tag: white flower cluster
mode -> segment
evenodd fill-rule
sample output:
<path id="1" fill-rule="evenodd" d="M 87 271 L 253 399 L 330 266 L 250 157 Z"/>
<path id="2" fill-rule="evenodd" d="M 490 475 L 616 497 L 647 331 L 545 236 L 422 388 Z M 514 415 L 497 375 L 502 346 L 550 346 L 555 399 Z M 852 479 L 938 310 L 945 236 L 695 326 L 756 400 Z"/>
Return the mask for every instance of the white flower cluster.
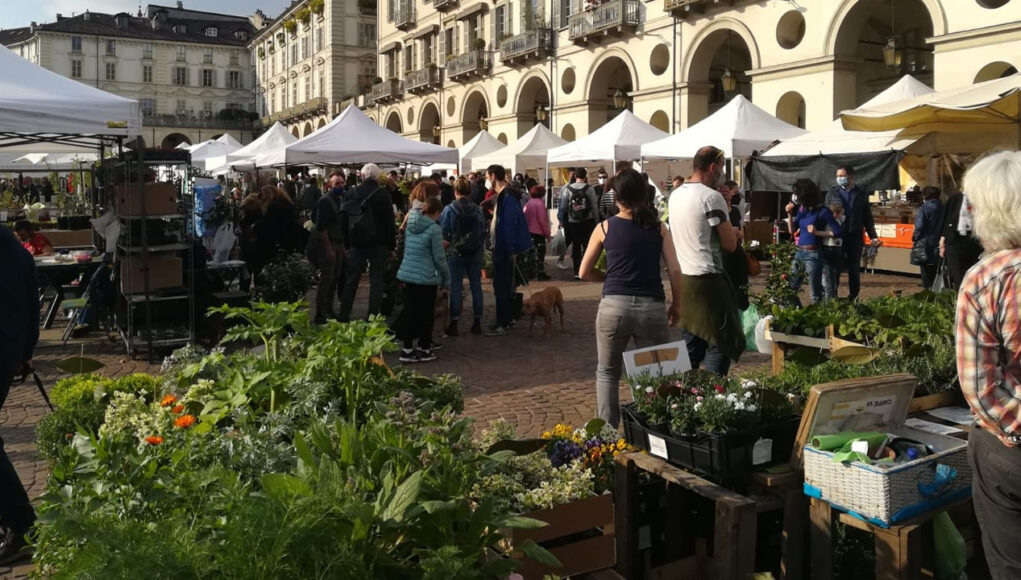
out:
<path id="1" fill-rule="evenodd" d="M 122 434 L 126 434 L 141 440 L 148 436 L 161 435 L 157 419 L 157 415 L 151 405 L 135 394 L 124 392 L 115 392 L 105 414 L 104 423 L 100 428 L 99 435 L 102 436 Z"/>
<path id="2" fill-rule="evenodd" d="M 582 467 L 580 463 L 576 462 L 552 470 L 549 474 L 548 479 L 544 481 L 536 488 L 528 490 L 519 496 L 520 503 L 528 509 L 550 509 L 557 505 L 569 503 L 595 495 L 593 476 L 591 470 Z"/>

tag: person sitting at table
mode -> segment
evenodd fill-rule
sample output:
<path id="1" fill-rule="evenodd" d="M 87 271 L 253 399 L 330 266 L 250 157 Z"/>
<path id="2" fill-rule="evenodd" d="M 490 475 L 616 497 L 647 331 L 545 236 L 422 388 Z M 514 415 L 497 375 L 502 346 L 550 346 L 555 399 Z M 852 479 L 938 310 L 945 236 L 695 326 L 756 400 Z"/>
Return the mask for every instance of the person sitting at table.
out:
<path id="1" fill-rule="evenodd" d="M 49 239 L 41 233 L 36 232 L 32 223 L 27 220 L 21 220 L 15 223 L 14 232 L 26 250 L 27 250 L 34 256 L 53 255 L 55 251 Z"/>

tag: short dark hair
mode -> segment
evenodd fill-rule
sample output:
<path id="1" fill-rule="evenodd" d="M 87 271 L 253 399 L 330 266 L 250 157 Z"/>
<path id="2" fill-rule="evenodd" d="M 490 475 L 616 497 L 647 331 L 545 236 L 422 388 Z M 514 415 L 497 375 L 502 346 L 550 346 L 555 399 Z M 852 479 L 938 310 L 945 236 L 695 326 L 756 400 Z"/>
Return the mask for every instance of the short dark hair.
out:
<path id="1" fill-rule="evenodd" d="M 31 221 L 27 220 L 18 220 L 14 225 L 13 231 L 17 232 L 22 231 L 27 231 L 30 233 L 34 233 L 35 229 Z"/>
<path id="2" fill-rule="evenodd" d="M 729 188 L 731 188 L 738 187 L 738 183 L 736 181 L 732 180 L 726 180 L 723 185 Z"/>
<path id="3" fill-rule="evenodd" d="M 693 160 L 693 169 L 697 171 L 705 171 L 722 159 L 724 155 L 723 151 L 713 146 L 704 146 L 698 150 Z"/>
<path id="4" fill-rule="evenodd" d="M 541 198 L 545 196 L 545 188 L 539 185 L 533 185 L 529 190 L 531 198 Z"/>
<path id="5" fill-rule="evenodd" d="M 922 189 L 922 193 L 923 199 L 927 200 L 932 199 L 939 199 L 941 195 L 941 191 L 938 187 L 932 186 L 927 186 Z"/>
<path id="6" fill-rule="evenodd" d="M 855 175 L 855 171 L 853 166 L 849 165 L 840 165 L 842 166 L 838 166 L 836 171 L 844 170 L 848 176 L 853 176 Z"/>
<path id="7" fill-rule="evenodd" d="M 501 165 L 497 164 L 493 164 L 488 167 L 486 171 L 487 173 L 492 174 L 497 181 L 505 181 L 506 177 L 506 173 L 505 168 Z"/>
<path id="8" fill-rule="evenodd" d="M 439 172 L 435 172 L 431 175 L 431 179 L 438 182 L 442 181 L 443 177 Z"/>
<path id="9" fill-rule="evenodd" d="M 575 170 L 575 179 L 587 179 L 587 171 L 584 167 L 580 167 Z"/>
<path id="10" fill-rule="evenodd" d="M 343 171 L 339 170 L 334 170 L 329 174 L 328 178 L 331 179 L 336 176 L 340 176 L 341 178 L 346 180 L 346 177 Z"/>
<path id="11" fill-rule="evenodd" d="M 441 200 L 436 197 L 428 197 L 424 200 L 421 212 L 424 214 L 434 214 L 442 211 L 443 207 Z"/>
<path id="12" fill-rule="evenodd" d="M 804 206 L 809 208 L 813 208 L 819 205 L 820 201 L 820 196 L 818 187 L 813 180 L 806 178 L 801 178 L 794 183 L 792 189 L 793 193 L 798 196 L 798 202 Z"/>

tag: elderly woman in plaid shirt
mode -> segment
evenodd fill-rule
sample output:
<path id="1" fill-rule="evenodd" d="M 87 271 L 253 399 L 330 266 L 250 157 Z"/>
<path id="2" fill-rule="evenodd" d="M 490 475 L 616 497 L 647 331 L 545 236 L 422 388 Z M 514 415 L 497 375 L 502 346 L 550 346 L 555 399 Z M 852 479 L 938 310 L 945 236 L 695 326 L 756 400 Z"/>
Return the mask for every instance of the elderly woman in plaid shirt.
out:
<path id="1" fill-rule="evenodd" d="M 975 163 L 964 178 L 964 189 L 972 206 L 975 233 L 986 249 L 986 255 L 965 274 L 958 298 L 956 332 L 958 370 L 963 393 L 978 422 L 969 439 L 969 456 L 974 473 L 973 500 L 991 573 L 995 579 L 1021 579 L 1021 418 L 1021 220 L 1017 214 L 1021 204 L 1021 152 L 1005 151 L 990 155 Z"/>

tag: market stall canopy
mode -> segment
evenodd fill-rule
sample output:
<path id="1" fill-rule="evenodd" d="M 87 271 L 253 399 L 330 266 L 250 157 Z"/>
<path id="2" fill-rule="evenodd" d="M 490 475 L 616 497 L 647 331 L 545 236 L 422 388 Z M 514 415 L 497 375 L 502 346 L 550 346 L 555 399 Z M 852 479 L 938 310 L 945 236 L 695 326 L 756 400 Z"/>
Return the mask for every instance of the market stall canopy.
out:
<path id="1" fill-rule="evenodd" d="M 117 96 L 75 81 L 31 63 L 8 49 L 0 46 L 0 120 L 0 147 L 18 147 L 20 151 L 52 153 L 64 150 L 98 146 L 101 141 L 109 142 L 116 137 L 131 139 L 140 134 L 141 122 L 139 101 Z"/>
<path id="2" fill-rule="evenodd" d="M 665 138 L 668 134 L 641 120 L 628 110 L 624 110 L 616 117 L 602 127 L 581 139 L 549 150 L 547 157 L 548 164 L 552 166 L 566 166 L 622 160 L 639 160 L 641 145 Z"/>
<path id="3" fill-rule="evenodd" d="M 465 172 L 470 170 L 471 160 L 477 157 L 487 155 L 506 147 L 505 144 L 494 137 L 487 130 L 482 130 L 473 138 L 464 145 L 458 149 L 459 163 L 460 171 Z"/>
<path id="4" fill-rule="evenodd" d="M 850 131 L 844 128 L 841 119 L 835 119 L 831 125 L 823 129 L 785 140 L 763 153 L 763 157 L 846 154 L 863 153 L 896 150 L 905 150 L 918 140 L 919 136 L 902 136 L 898 130 L 876 132 L 866 131 Z M 862 105 L 860 109 L 867 109 L 895 102 L 931 94 L 933 89 L 909 75 L 905 75 L 894 84 Z"/>
<path id="5" fill-rule="evenodd" d="M 327 125 L 308 136 L 286 147 L 284 161 L 288 164 L 327 164 L 400 162 L 417 163 L 458 163 L 458 150 L 407 139 L 375 123 L 356 107 L 352 105 Z"/>
<path id="6" fill-rule="evenodd" d="M 236 139 L 229 133 L 225 133 L 216 139 L 217 142 L 240 149 L 243 144 Z"/>
<path id="7" fill-rule="evenodd" d="M 641 152 L 643 159 L 691 159 L 704 146 L 714 146 L 722 150 L 727 158 L 749 158 L 753 152 L 764 148 L 776 140 L 793 138 L 805 134 L 804 130 L 778 119 L 755 105 L 742 95 L 738 94 L 716 112 L 685 130 L 660 140 L 642 145 Z"/>
<path id="8" fill-rule="evenodd" d="M 528 169 L 545 168 L 547 161 L 547 156 L 550 150 L 569 143 L 555 134 L 543 124 L 536 124 L 533 128 L 515 142 L 498 151 L 471 159 L 471 168 L 477 170 L 483 169 L 491 165 L 498 164 L 503 166 L 512 172 L 524 171 Z"/>
<path id="9" fill-rule="evenodd" d="M 191 159 L 192 165 L 201 165 L 207 169 L 211 169 L 219 165 L 219 159 L 230 154 L 235 152 L 241 148 L 240 144 L 231 139 L 235 143 L 226 143 L 219 140 L 208 140 L 195 145 L 188 148 L 191 154 Z M 208 163 L 211 159 L 214 164 Z"/>
<path id="10" fill-rule="evenodd" d="M 257 167 L 267 167 L 282 164 L 284 160 L 284 149 L 298 140 L 281 123 L 277 122 L 269 129 L 249 144 L 229 154 L 216 158 L 207 159 L 207 166 L 214 162 L 216 167 L 210 171 L 215 175 L 225 174 L 230 172 L 232 165 L 244 169 L 249 169 Z"/>

